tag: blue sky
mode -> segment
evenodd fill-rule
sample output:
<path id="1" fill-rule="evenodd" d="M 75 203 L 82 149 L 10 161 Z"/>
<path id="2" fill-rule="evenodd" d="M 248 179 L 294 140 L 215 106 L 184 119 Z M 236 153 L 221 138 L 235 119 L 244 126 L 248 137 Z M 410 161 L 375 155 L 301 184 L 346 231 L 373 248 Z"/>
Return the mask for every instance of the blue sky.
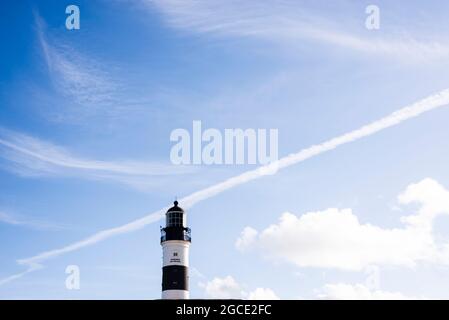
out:
<path id="1" fill-rule="evenodd" d="M 169 206 L 176 195 L 179 199 L 257 167 L 253 165 L 175 166 L 170 163 L 170 133 L 177 128 L 191 129 L 193 120 L 201 120 L 204 128 L 276 128 L 279 133 L 279 158 L 352 131 L 449 88 L 449 27 L 445 17 L 449 4 L 444 1 L 335 1 L 225 1 L 109 1 L 3 1 L 0 16 L 0 222 L 0 299 L 98 298 L 153 299 L 161 297 L 161 253 L 158 220 L 126 232 L 42 259 L 32 258 L 77 243 L 103 230 L 122 226 Z M 194 204 L 188 210 L 188 221 L 192 230 L 190 296 L 198 298 L 223 297 L 246 298 L 269 297 L 294 298 L 447 298 L 449 280 L 448 129 L 449 108 L 441 107 L 264 177 L 241 184 Z M 65 267 L 72 264 L 80 266 L 81 290 L 65 289 Z M 80 7 L 81 29 L 67 31 L 65 8 L 72 3 Z M 365 7 L 375 3 L 380 9 L 380 30 L 365 29 Z M 374 273 L 379 281 L 375 286 L 368 284 Z"/>

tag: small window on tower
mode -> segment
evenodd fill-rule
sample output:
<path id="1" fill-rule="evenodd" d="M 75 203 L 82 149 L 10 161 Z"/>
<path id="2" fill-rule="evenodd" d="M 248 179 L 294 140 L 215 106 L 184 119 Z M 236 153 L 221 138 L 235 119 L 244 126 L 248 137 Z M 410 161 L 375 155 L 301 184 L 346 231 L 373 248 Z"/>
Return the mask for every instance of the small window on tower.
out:
<path id="1" fill-rule="evenodd" d="M 178 254 L 179 253 L 175 252 L 174 251 L 173 256 L 178 256 Z"/>

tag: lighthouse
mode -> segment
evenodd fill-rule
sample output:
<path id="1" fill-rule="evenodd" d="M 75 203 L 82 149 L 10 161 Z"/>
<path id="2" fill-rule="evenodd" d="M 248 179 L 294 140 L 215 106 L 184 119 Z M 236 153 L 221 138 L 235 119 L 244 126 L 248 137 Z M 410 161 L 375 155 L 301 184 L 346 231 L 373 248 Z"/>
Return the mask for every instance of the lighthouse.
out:
<path id="1" fill-rule="evenodd" d="M 174 206 L 169 209 L 166 214 L 166 226 L 161 229 L 161 244 L 163 252 L 162 285 L 162 299 L 189 299 L 189 288 L 188 284 L 189 280 L 188 272 L 189 260 L 189 249 L 191 242 L 191 230 L 187 226 L 186 219 L 186 215 L 183 209 L 178 206 L 178 202 L 174 201 Z"/>

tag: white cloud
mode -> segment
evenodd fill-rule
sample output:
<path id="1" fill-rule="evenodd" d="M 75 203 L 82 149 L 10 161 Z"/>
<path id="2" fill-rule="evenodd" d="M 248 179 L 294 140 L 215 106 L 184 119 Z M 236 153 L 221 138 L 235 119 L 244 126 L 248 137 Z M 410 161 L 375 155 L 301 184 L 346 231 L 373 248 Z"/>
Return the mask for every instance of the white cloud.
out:
<path id="1" fill-rule="evenodd" d="M 127 160 L 112 161 L 96 160 L 74 155 L 64 148 L 42 140 L 26 135 L 6 130 L 0 128 L 0 156 L 7 160 L 13 165 L 8 168 L 15 172 L 25 176 L 37 176 L 41 175 L 62 176 L 72 176 L 81 177 L 98 180 L 110 180 L 115 181 L 136 187 L 144 190 L 152 186 L 152 182 L 149 177 L 178 174 L 192 172 L 193 168 L 189 168 L 184 166 L 177 166 L 155 162 L 143 162 Z"/>
<path id="2" fill-rule="evenodd" d="M 115 119 L 121 121 L 131 116 L 140 116 L 148 111 L 148 103 L 153 100 L 147 94 L 148 88 L 138 94 L 139 98 L 131 97 L 130 94 L 136 87 L 127 85 L 123 80 L 123 72 L 117 73 L 119 67 L 103 58 L 82 51 L 69 44 L 62 36 L 58 36 L 47 29 L 44 19 L 35 11 L 35 23 L 38 43 L 47 67 L 48 73 L 53 87 L 58 95 L 39 93 L 34 95 L 39 98 L 46 97 L 45 104 L 51 104 L 52 108 L 47 111 L 53 120 L 84 123 L 86 118 L 100 116 L 102 123 L 109 123 L 105 120 Z"/>
<path id="3" fill-rule="evenodd" d="M 7 224 L 16 225 L 20 225 L 21 223 L 21 221 L 17 220 L 17 218 L 5 213 L 0 211 L 0 222 L 2 222 Z"/>
<path id="4" fill-rule="evenodd" d="M 216 277 L 212 280 L 206 283 L 200 283 L 200 287 L 204 289 L 206 297 L 212 299 L 236 299 L 259 300 L 278 300 L 279 298 L 274 292 L 274 291 L 268 288 L 257 288 L 249 293 L 244 290 L 242 285 L 239 284 L 233 277 L 229 275 L 223 278 Z"/>
<path id="5" fill-rule="evenodd" d="M 70 98 L 71 102 L 91 108 L 97 108 L 102 105 L 111 105 L 115 93 L 119 89 L 116 83 L 104 66 L 105 64 L 88 57 L 84 56 L 77 52 L 71 47 L 61 41 L 52 40 L 51 42 L 46 34 L 46 25 L 44 20 L 35 12 L 35 21 L 38 40 L 55 87 L 64 95 Z"/>
<path id="6" fill-rule="evenodd" d="M 195 278 L 201 279 L 205 279 L 207 277 L 201 272 L 196 268 L 191 266 L 189 268 L 190 277 Z"/>
<path id="7" fill-rule="evenodd" d="M 0 211 L 0 223 L 3 223 L 11 225 L 28 227 L 33 229 L 40 230 L 59 230 L 66 229 L 69 227 L 64 225 L 33 219 L 26 217 L 10 214 L 12 213 L 7 213 L 3 211 Z"/>
<path id="8" fill-rule="evenodd" d="M 415 298 L 406 296 L 399 292 L 391 292 L 373 289 L 371 289 L 365 285 L 361 284 L 352 284 L 339 283 L 335 284 L 327 284 L 323 287 L 321 291 L 316 297 L 323 299 L 338 300 L 402 300 L 415 299 Z"/>
<path id="9" fill-rule="evenodd" d="M 287 212 L 281 215 L 279 222 L 270 226 L 256 235 L 254 230 L 246 228 L 241 237 L 236 241 L 238 249 L 242 250 L 251 248 L 257 250 L 269 258 L 289 262 L 301 267 L 336 268 L 346 270 L 361 270 L 371 265 L 413 266 L 420 262 L 441 263 L 447 260 L 447 244 L 441 246 L 435 242 L 431 226 L 435 217 L 440 214 L 449 214 L 449 192 L 442 186 L 432 179 L 425 179 L 419 183 L 411 185 L 398 197 L 401 203 L 418 202 L 421 206 L 417 214 L 402 217 L 403 226 L 399 228 L 384 228 L 366 223 L 361 223 L 353 213 L 351 209 L 341 209 L 331 208 L 323 211 L 311 212 L 298 216 Z M 251 230 L 249 238 L 247 230 Z"/>
<path id="10" fill-rule="evenodd" d="M 256 288 L 255 290 L 249 293 L 247 299 L 250 300 L 277 300 L 281 299 L 274 293 L 274 291 L 268 288 Z"/>
<path id="11" fill-rule="evenodd" d="M 445 214 L 449 213 L 449 194 L 447 190 L 433 179 L 426 179 L 416 184 L 412 184 L 397 198 L 401 204 L 419 203 L 421 206 L 417 214 L 403 217 L 401 220 L 405 223 L 416 227 L 430 229 L 432 228 L 432 223 L 437 215 Z"/>
<path id="12" fill-rule="evenodd" d="M 278 43 L 284 43 L 287 48 L 297 48 L 304 45 L 303 41 L 310 41 L 348 49 L 359 52 L 373 54 L 390 55 L 403 60 L 439 58 L 449 55 L 449 48 L 446 40 L 429 40 L 426 42 L 420 41 L 410 36 L 401 28 L 391 29 L 388 37 L 382 34 L 355 32 L 357 25 L 346 24 L 342 22 L 351 19 L 347 17 L 338 22 L 332 17 L 327 17 L 323 10 L 317 11 L 307 7 L 305 3 L 296 1 L 228 1 L 212 0 L 206 1 L 184 0 L 146 0 L 151 9 L 155 7 L 162 12 L 171 26 L 184 30 L 220 36 L 249 37 L 264 39 Z M 363 11 L 359 8 L 362 22 L 365 16 Z M 427 34 L 426 39 L 432 38 Z M 330 11 L 334 16 L 336 12 Z"/>
<path id="13" fill-rule="evenodd" d="M 245 227 L 240 236 L 236 241 L 235 245 L 238 250 L 243 251 L 254 242 L 256 238 L 258 233 L 256 229 L 249 227 Z"/>
<path id="14" fill-rule="evenodd" d="M 70 48 L 64 48 L 64 50 L 59 50 L 55 48 L 51 48 L 51 55 L 50 68 L 53 78 L 53 84 L 66 96 L 70 98 L 70 102 L 74 102 L 78 105 L 96 109 L 100 106 L 112 106 L 116 100 L 114 96 L 119 88 L 115 81 L 111 77 L 107 71 L 100 68 L 101 64 L 84 57 Z"/>
<path id="15" fill-rule="evenodd" d="M 206 297 L 213 299 L 241 299 L 244 294 L 241 287 L 235 280 L 232 276 L 227 276 L 223 278 L 217 277 L 203 285 L 205 292 Z"/>

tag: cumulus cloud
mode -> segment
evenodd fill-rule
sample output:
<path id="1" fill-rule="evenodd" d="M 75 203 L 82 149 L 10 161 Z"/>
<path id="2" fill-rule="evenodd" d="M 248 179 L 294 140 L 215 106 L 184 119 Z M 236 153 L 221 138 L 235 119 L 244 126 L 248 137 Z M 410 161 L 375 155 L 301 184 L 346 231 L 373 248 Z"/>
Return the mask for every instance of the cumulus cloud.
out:
<path id="1" fill-rule="evenodd" d="M 241 287 L 232 276 L 227 276 L 223 278 L 217 277 L 203 285 L 205 291 L 205 295 L 209 298 L 214 299 L 241 299 L 244 294 Z"/>
<path id="2" fill-rule="evenodd" d="M 251 228 L 245 228 L 236 242 L 236 246 L 240 250 L 256 249 L 269 258 L 292 263 L 300 267 L 334 268 L 346 270 L 361 270 L 372 265 L 413 266 L 420 262 L 441 263 L 447 262 L 448 244 L 437 244 L 432 233 L 432 223 L 437 215 L 444 214 L 449 214 L 449 192 L 436 181 L 428 178 L 409 186 L 398 198 L 401 204 L 417 203 L 421 206 L 417 213 L 401 218 L 402 226 L 398 228 L 384 228 L 367 223 L 361 223 L 351 209 L 342 209 L 332 208 L 322 211 L 308 212 L 300 216 L 287 212 L 282 214 L 278 222 L 259 232 Z"/>
<path id="3" fill-rule="evenodd" d="M 363 284 L 354 284 L 339 283 L 335 284 L 326 284 L 317 296 L 317 298 L 333 300 L 402 300 L 417 299 L 415 298 L 406 296 L 399 292 L 391 292 L 374 289 L 372 289 L 367 286 Z"/>
<path id="4" fill-rule="evenodd" d="M 277 300 L 281 299 L 270 289 L 268 288 L 256 288 L 254 291 L 250 292 L 248 296 L 248 300 Z"/>
<path id="5" fill-rule="evenodd" d="M 274 292 L 274 291 L 268 288 L 257 288 L 250 292 L 246 292 L 241 284 L 238 283 L 233 277 L 229 275 L 223 278 L 216 277 L 212 280 L 205 283 L 200 283 L 200 287 L 204 289 L 206 297 L 212 299 L 237 299 L 260 300 L 278 300 L 279 298 Z"/>
<path id="6" fill-rule="evenodd" d="M 252 244 L 255 240 L 258 234 L 257 230 L 251 227 L 245 227 L 240 236 L 236 241 L 235 246 L 241 251 L 243 251 Z"/>
<path id="7" fill-rule="evenodd" d="M 404 204 L 419 203 L 421 206 L 417 214 L 403 217 L 400 219 L 405 223 L 411 226 L 430 230 L 432 227 L 432 223 L 436 217 L 436 216 L 449 213 L 449 193 L 446 189 L 433 179 L 425 179 L 418 183 L 409 185 L 405 191 L 398 196 L 399 203 Z"/>

